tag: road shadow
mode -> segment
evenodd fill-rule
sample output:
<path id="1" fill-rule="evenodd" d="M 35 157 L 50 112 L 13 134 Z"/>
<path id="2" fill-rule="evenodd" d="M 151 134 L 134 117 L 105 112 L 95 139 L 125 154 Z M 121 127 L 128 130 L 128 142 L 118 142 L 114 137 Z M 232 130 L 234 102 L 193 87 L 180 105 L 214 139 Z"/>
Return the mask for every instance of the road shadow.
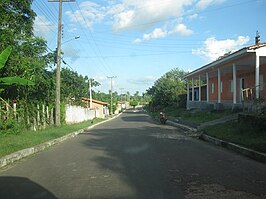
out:
<path id="1" fill-rule="evenodd" d="M 170 199 L 178 198 L 182 199 L 189 193 L 186 191 L 192 189 L 189 187 L 204 185 L 220 185 L 232 190 L 241 190 L 245 195 L 245 191 L 260 195 L 266 195 L 264 176 L 257 175 L 256 186 L 252 182 L 253 176 L 249 171 L 243 172 L 246 168 L 253 168 L 252 171 L 261 172 L 265 171 L 264 167 L 257 168 L 253 162 L 234 155 L 223 149 L 207 144 L 202 144 L 202 142 L 188 137 L 181 133 L 174 127 L 158 125 L 151 121 L 151 124 L 135 128 L 113 128 L 107 129 L 103 128 L 95 129 L 88 134 L 82 134 L 88 139 L 82 139 L 82 144 L 95 151 L 103 151 L 105 155 L 96 156 L 91 160 L 96 163 L 98 167 L 104 171 L 110 171 L 120 176 L 123 182 L 136 190 L 136 196 L 128 198 L 148 199 L 165 198 Z M 136 115 L 130 116 L 126 115 L 121 117 L 122 121 L 139 122 Z M 242 175 L 246 175 L 244 179 Z"/>
<path id="2" fill-rule="evenodd" d="M 27 178 L 23 177 L 11 177 L 8 176 L 4 177 L 0 177 L 0 198 L 3 199 L 37 199 L 35 198 L 42 199 L 56 199 L 56 197 L 50 192 L 43 187 Z"/>
<path id="3" fill-rule="evenodd" d="M 120 118 L 124 121 L 127 122 L 135 122 L 148 123 L 146 122 L 153 124 L 159 124 L 159 123 L 151 118 L 145 111 L 141 109 L 136 109 L 138 110 L 128 110 L 123 113 Z"/>
<path id="4" fill-rule="evenodd" d="M 82 136 L 89 136 L 88 139 L 82 139 L 85 146 L 96 151 L 104 151 L 105 156 L 96 156 L 92 159 L 97 164 L 100 169 L 110 171 L 119 175 L 124 183 L 135 190 L 136 190 L 136 196 L 132 198 L 145 199 L 165 198 L 169 199 L 174 198 L 184 198 L 184 190 L 177 187 L 175 182 L 170 179 L 172 179 L 171 175 L 168 171 L 170 165 L 174 166 L 178 161 L 169 159 L 169 154 L 174 153 L 171 150 L 172 146 L 176 145 L 180 145 L 185 142 L 189 138 L 177 134 L 175 128 L 171 127 L 167 128 L 166 126 L 155 125 L 150 127 L 132 128 L 100 129 L 95 129 L 88 135 L 79 135 Z M 137 116 L 127 118 L 126 121 L 133 121 L 138 122 Z"/>

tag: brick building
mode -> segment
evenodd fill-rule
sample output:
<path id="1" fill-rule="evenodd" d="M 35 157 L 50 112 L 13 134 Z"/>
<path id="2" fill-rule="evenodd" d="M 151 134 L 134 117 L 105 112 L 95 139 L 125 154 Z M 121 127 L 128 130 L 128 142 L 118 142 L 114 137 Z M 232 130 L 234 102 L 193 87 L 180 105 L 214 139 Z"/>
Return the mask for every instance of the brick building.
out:
<path id="1" fill-rule="evenodd" d="M 254 45 L 245 47 L 233 53 L 221 57 L 215 61 L 201 67 L 184 76 L 188 83 L 187 92 L 187 109 L 197 108 L 204 109 L 216 109 L 233 108 L 237 107 L 242 108 L 244 105 L 251 106 L 258 101 L 264 101 L 266 97 L 266 89 L 265 85 L 266 75 L 266 42 Z"/>

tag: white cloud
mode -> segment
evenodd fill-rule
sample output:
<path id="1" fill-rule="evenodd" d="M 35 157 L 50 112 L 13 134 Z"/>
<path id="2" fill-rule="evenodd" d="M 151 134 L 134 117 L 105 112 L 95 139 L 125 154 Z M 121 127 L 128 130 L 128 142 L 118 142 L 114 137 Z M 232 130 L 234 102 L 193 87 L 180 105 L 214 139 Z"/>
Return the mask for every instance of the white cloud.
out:
<path id="1" fill-rule="evenodd" d="M 138 38 L 133 42 L 135 43 L 139 43 L 143 41 L 152 39 L 163 38 L 170 35 L 177 34 L 178 34 L 182 36 L 188 36 L 194 33 L 193 32 L 193 31 L 189 29 L 183 24 L 178 24 L 171 30 L 170 31 L 165 29 L 159 28 L 155 28 L 152 32 L 148 34 L 144 34 L 142 38 Z"/>
<path id="2" fill-rule="evenodd" d="M 152 33 L 148 34 L 144 34 L 143 36 L 143 40 L 147 40 L 159 38 L 163 38 L 163 37 L 167 36 L 168 32 L 160 28 L 156 28 Z"/>
<path id="3" fill-rule="evenodd" d="M 84 26 L 88 28 L 91 28 L 94 23 L 97 23 L 101 21 L 104 17 L 105 16 L 103 10 L 104 12 L 104 8 L 95 3 L 87 1 L 80 3 L 80 10 L 72 11 L 66 11 L 65 14 L 69 17 L 71 22 L 75 23 L 79 23 Z"/>
<path id="4" fill-rule="evenodd" d="M 195 19 L 200 16 L 194 12 L 200 10 L 205 9 L 209 6 L 224 2 L 226 0 L 163 0 L 121 0 L 106 1 L 107 5 L 104 6 L 99 4 L 88 1 L 84 1 L 79 5 L 80 9 L 73 11 L 67 11 L 66 13 L 69 17 L 71 22 L 74 24 L 79 23 L 83 26 L 90 28 L 97 23 L 101 23 L 105 19 L 106 24 L 112 24 L 113 31 L 137 30 L 146 31 L 156 24 L 158 28 L 146 35 L 147 39 L 154 38 L 161 38 L 173 33 L 177 33 L 184 36 L 190 35 L 194 32 L 186 28 L 185 24 L 182 24 L 184 19 Z M 169 26 L 169 24 L 172 24 L 172 28 L 165 29 L 165 26 Z M 135 42 L 141 42 L 138 38 Z M 179 24 L 174 28 L 174 24 Z"/>
<path id="5" fill-rule="evenodd" d="M 191 20 L 198 18 L 198 14 L 196 13 L 194 14 L 193 14 L 187 17 L 190 19 Z"/>
<path id="6" fill-rule="evenodd" d="M 44 38 L 45 38 L 53 31 L 54 27 L 51 22 L 50 22 L 43 16 L 37 16 L 34 21 L 34 26 L 33 24 L 34 29 L 33 32 L 34 30 L 34 35 L 43 37 Z"/>
<path id="7" fill-rule="evenodd" d="M 154 83 L 154 81 L 155 81 L 159 78 L 152 76 L 145 76 L 145 77 L 134 79 L 130 79 L 127 81 L 131 84 L 142 85 L 149 85 Z"/>
<path id="8" fill-rule="evenodd" d="M 176 24 L 175 30 L 174 28 L 173 33 L 177 33 L 183 36 L 189 36 L 194 33 L 193 32 L 193 31 L 187 28 L 186 25 L 182 24 L 178 24 L 177 26 Z"/>
<path id="9" fill-rule="evenodd" d="M 147 28 L 149 26 L 157 22 L 168 19 L 170 17 L 177 18 L 183 15 L 185 10 L 185 7 L 192 4 L 193 0 L 178 0 L 180 1 L 172 0 L 163 0 L 165 1 L 157 0 L 151 0 L 147 1 L 139 0 L 125 0 L 120 4 L 119 4 L 114 7 L 110 8 L 110 12 L 113 16 L 114 21 L 113 26 L 113 30 L 118 31 L 134 28 L 135 29 L 143 29 L 143 27 Z"/>
<path id="10" fill-rule="evenodd" d="M 209 6 L 222 3 L 226 0 L 199 0 L 196 5 L 197 8 L 202 10 L 203 9 L 207 8 Z"/>
<path id="11" fill-rule="evenodd" d="M 204 43 L 204 45 L 203 47 L 192 51 L 193 55 L 194 54 L 202 55 L 208 59 L 208 61 L 213 61 L 220 57 L 229 52 L 233 52 L 239 49 L 250 40 L 249 36 L 237 36 L 239 37 L 235 40 L 230 39 L 222 40 L 218 40 L 214 37 L 207 38 Z"/>

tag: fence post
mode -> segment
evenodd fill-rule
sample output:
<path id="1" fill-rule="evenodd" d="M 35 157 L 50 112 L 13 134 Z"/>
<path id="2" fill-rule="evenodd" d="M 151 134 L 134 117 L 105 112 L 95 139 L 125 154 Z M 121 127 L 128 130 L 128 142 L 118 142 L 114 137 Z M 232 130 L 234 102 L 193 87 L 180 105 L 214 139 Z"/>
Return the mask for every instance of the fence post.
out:
<path id="1" fill-rule="evenodd" d="M 41 128 L 40 127 L 40 107 L 38 103 L 37 108 L 37 129 Z"/>
<path id="2" fill-rule="evenodd" d="M 53 112 L 54 109 L 52 107 L 50 115 L 50 125 L 54 125 L 54 121 Z"/>
<path id="3" fill-rule="evenodd" d="M 49 126 L 49 109 L 47 105 L 46 108 L 46 122 Z"/>
<path id="4" fill-rule="evenodd" d="M 46 127 L 46 123 L 45 110 L 45 104 L 42 104 L 42 126 L 44 130 Z"/>
<path id="5" fill-rule="evenodd" d="M 17 121 L 17 114 L 16 109 L 17 111 L 16 103 L 14 103 L 13 106 L 14 119 Z"/>
<path id="6" fill-rule="evenodd" d="M 36 125 L 37 127 L 36 122 L 36 118 L 34 116 L 33 121 L 33 129 L 32 127 L 33 131 L 37 131 L 37 129 Z"/>
<path id="7" fill-rule="evenodd" d="M 10 118 L 9 117 L 9 107 L 7 103 L 6 105 L 6 119 Z"/>

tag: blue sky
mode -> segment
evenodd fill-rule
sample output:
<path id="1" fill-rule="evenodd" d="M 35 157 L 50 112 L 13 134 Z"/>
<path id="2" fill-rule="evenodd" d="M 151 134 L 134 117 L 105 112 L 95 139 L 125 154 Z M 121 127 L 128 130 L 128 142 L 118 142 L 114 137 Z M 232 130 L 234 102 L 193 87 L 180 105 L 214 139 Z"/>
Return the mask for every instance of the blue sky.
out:
<path id="1" fill-rule="evenodd" d="M 62 64 L 62 67 L 70 67 L 79 74 L 86 75 L 99 81 L 102 85 L 93 89 L 106 92 L 110 89 L 110 80 L 106 76 L 117 76 L 113 82 L 113 90 L 119 92 L 129 92 L 133 95 L 137 90 L 141 93 L 153 85 L 154 81 L 170 70 L 177 67 L 186 71 L 191 71 L 216 59 L 227 52 L 232 52 L 245 46 L 253 45 L 257 29 L 260 33 L 262 43 L 266 40 L 266 0 L 147 0 L 76 0 L 76 2 L 63 2 L 63 18 L 62 49 L 64 53 L 64 59 L 69 66 Z M 37 15 L 34 25 L 35 35 L 44 37 L 48 43 L 48 48 L 56 49 L 57 35 L 58 3 L 45 0 L 34 0 L 32 6 Z M 76 35 L 81 37 L 75 40 Z"/>

